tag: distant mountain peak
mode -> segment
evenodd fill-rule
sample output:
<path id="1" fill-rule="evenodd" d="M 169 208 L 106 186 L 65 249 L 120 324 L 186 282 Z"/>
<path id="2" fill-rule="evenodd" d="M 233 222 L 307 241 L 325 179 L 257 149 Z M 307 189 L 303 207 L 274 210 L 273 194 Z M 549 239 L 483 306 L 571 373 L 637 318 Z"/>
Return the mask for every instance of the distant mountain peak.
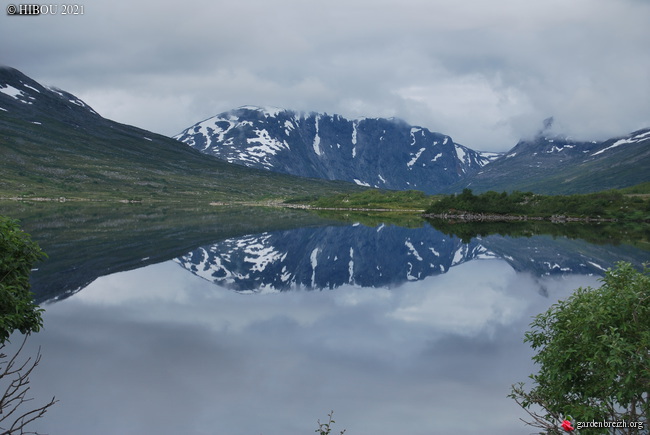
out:
<path id="1" fill-rule="evenodd" d="M 235 110 L 245 110 L 256 111 L 262 113 L 267 116 L 276 116 L 280 113 L 286 111 L 286 109 L 273 106 L 262 106 L 248 105 L 244 105 Z"/>
<path id="2" fill-rule="evenodd" d="M 545 119 L 544 119 L 543 123 L 543 127 L 541 131 L 541 133 L 543 133 L 550 130 L 552 128 L 554 121 L 554 117 L 552 116 Z"/>
<path id="3" fill-rule="evenodd" d="M 537 193 L 556 194 L 585 193 L 631 186 L 650 181 L 650 129 L 642 129 L 625 136 L 601 141 L 579 141 L 566 136 L 546 134 L 542 131 L 534 138 L 521 141 L 503 157 L 496 160 L 487 167 L 452 187 L 455 192 L 467 186 L 477 191 L 492 190 L 510 190 L 533 191 Z"/>
<path id="4" fill-rule="evenodd" d="M 82 115 L 90 114 L 96 116 L 100 116 L 94 109 L 77 97 L 67 92 L 57 88 L 44 86 L 17 70 L 13 68 L 5 66 L 0 66 L 0 110 L 7 111 L 11 110 L 10 106 L 19 103 L 27 105 L 21 106 L 20 110 L 29 109 L 35 112 L 40 111 L 44 111 L 48 112 L 59 111 L 63 113 Z"/>

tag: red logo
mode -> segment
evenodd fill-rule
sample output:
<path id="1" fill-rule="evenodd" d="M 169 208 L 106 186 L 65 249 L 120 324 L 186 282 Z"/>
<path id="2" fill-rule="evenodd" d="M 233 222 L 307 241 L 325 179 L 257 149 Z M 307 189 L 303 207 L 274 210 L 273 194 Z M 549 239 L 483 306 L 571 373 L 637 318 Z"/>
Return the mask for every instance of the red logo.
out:
<path id="1" fill-rule="evenodd" d="M 561 425 L 562 428 L 567 432 L 571 432 L 575 430 L 570 421 L 568 420 L 564 420 Z"/>

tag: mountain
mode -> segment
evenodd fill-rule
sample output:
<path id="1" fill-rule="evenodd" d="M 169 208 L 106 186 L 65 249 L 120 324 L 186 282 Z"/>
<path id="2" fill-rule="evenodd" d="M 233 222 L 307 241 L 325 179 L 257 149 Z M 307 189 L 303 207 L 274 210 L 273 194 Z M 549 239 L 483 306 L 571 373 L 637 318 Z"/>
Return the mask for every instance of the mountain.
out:
<path id="1" fill-rule="evenodd" d="M 92 119 L 99 120 L 101 116 L 85 103 L 73 95 L 54 87 L 45 87 L 16 70 L 8 67 L 0 67 L 0 93 L 5 95 L 3 102 L 3 106 L 0 111 L 9 112 L 19 112 L 26 116 L 34 116 L 41 115 L 45 112 L 57 113 L 60 118 L 73 126 L 76 121 Z M 39 121 L 31 121 L 36 125 L 40 125 Z M 12 108 L 18 110 L 10 110 L 6 107 Z"/>
<path id="2" fill-rule="evenodd" d="M 616 188 L 622 188 L 650 181 L 650 129 L 642 129 L 625 136 L 601 141 L 578 141 L 562 136 L 547 136 L 543 130 L 532 139 L 521 141 L 507 153 L 480 170 L 450 187 L 449 192 L 459 191 L 466 187 L 476 191 L 509 191 L 516 190 L 547 194 L 568 194 L 593 192 Z"/>
<path id="3" fill-rule="evenodd" d="M 507 262 L 516 270 L 538 276 L 580 274 L 601 274 L 623 258 L 639 265 L 647 258 L 644 251 L 635 251 L 623 246 L 594 245 L 579 239 L 531 234 L 527 237 L 507 237 L 496 235 L 474 238 L 466 244 L 458 236 L 446 235 L 428 224 L 415 229 L 383 224 L 373 227 L 357 224 L 345 226 L 324 226 L 267 232 L 226 239 L 213 244 L 199 247 L 176 259 L 177 263 L 192 273 L 214 283 L 242 293 L 283 291 L 299 289 L 317 290 L 337 288 L 344 285 L 353 285 L 359 287 L 394 288 L 408 282 L 446 273 L 450 268 L 471 260 L 499 258 Z"/>
<path id="4" fill-rule="evenodd" d="M 535 138 L 521 141 L 509 153 L 481 153 L 456 143 L 448 136 L 395 119 L 367 118 L 347 120 L 341 116 L 246 106 L 214 117 L 190 127 L 176 137 L 189 146 L 170 138 L 103 118 L 85 102 L 61 89 L 43 86 L 15 69 L 0 66 L 0 197 L 27 197 L 100 199 L 224 201 L 323 195 L 360 189 L 351 184 L 324 180 L 342 180 L 359 185 L 401 190 L 414 189 L 430 193 L 460 192 L 466 186 L 476 191 L 495 190 L 519 190 L 550 194 L 582 193 L 630 186 L 650 180 L 650 129 L 639 130 L 628 135 L 603 141 L 583 142 L 541 131 Z"/>
<path id="5" fill-rule="evenodd" d="M 411 125 L 398 119 L 364 118 L 349 120 L 337 115 L 318 113 L 300 113 L 285 109 L 246 106 L 213 116 L 188 128 L 174 137 L 199 151 L 240 165 L 295 175 L 353 182 L 360 185 L 397 190 L 420 190 L 430 194 L 458 192 L 467 187 L 477 191 L 508 191 L 517 190 L 548 194 L 584 193 L 630 186 L 650 180 L 650 129 L 639 130 L 628 135 L 601 141 L 578 141 L 565 136 L 548 134 L 553 118 L 545 120 L 544 127 L 534 138 L 521 141 L 507 153 L 479 152 L 454 142 L 449 136 Z"/>
<path id="6" fill-rule="evenodd" d="M 0 197 L 27 197 L 99 199 L 192 200 L 198 198 L 205 202 L 216 201 L 245 200 L 358 190 L 358 186 L 348 183 L 310 180 L 234 165 L 201 153 L 170 138 L 103 118 L 87 104 L 71 94 L 62 90 L 43 86 L 19 71 L 8 67 L 0 67 Z"/>
<path id="7" fill-rule="evenodd" d="M 481 153 L 456 143 L 448 135 L 432 132 L 425 128 L 412 126 L 398 119 L 368 118 L 349 120 L 340 116 L 320 113 L 301 113 L 282 109 L 245 106 L 217 115 L 194 125 L 173 137 L 200 151 L 240 165 L 306 177 L 350 181 L 359 185 L 398 190 L 413 189 L 433 193 L 479 170 L 500 154 L 497 153 Z"/>

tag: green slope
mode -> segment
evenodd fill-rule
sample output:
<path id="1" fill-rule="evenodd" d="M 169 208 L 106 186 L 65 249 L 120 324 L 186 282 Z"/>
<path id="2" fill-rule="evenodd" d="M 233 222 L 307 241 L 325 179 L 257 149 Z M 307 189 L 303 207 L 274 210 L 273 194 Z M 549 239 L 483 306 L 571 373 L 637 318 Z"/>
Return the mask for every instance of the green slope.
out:
<path id="1" fill-rule="evenodd" d="M 13 69 L 0 68 L 0 91 L 15 89 L 24 91 L 19 98 L 0 92 L 0 198 L 25 197 L 112 200 L 185 200 L 218 201 L 253 201 L 291 197 L 301 195 L 330 194 L 362 190 L 353 184 L 295 177 L 233 165 L 203 154 L 173 139 L 102 118 L 81 102 L 63 91 L 51 91 Z"/>
<path id="2" fill-rule="evenodd" d="M 580 151 L 563 152 L 550 152 L 548 148 L 552 145 L 539 139 L 531 142 L 522 142 L 505 156 L 488 165 L 478 173 L 449 188 L 446 193 L 459 192 L 466 186 L 477 192 L 494 191 L 530 191 L 543 194 L 556 195 L 578 194 L 596 192 L 612 189 L 619 189 L 650 181 L 650 135 L 642 134 L 643 138 L 622 146 L 614 146 L 619 139 L 611 139 Z M 579 149 L 583 145 L 577 144 L 574 149 Z M 607 151 L 595 152 L 602 149 Z"/>

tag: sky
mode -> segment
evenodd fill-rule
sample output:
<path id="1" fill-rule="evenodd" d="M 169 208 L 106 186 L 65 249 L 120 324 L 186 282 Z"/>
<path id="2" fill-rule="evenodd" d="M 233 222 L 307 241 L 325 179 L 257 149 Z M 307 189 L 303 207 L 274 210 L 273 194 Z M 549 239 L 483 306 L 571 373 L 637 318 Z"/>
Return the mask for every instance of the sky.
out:
<path id="1" fill-rule="evenodd" d="M 369 117 L 393 117 L 451 136 L 455 141 L 476 150 L 505 151 L 539 131 L 545 118 L 554 116 L 554 133 L 570 135 L 576 139 L 595 140 L 620 136 L 650 125 L 650 3 L 646 0 L 490 0 L 237 0 L 190 0 L 179 2 L 144 0 L 76 0 L 84 7 L 82 15 L 44 15 L 33 17 L 0 15 L 0 63 L 18 69 L 42 84 L 61 88 L 79 97 L 106 118 L 172 136 L 199 121 L 243 105 L 274 106 L 292 110 L 338 114 L 348 118 Z"/>

